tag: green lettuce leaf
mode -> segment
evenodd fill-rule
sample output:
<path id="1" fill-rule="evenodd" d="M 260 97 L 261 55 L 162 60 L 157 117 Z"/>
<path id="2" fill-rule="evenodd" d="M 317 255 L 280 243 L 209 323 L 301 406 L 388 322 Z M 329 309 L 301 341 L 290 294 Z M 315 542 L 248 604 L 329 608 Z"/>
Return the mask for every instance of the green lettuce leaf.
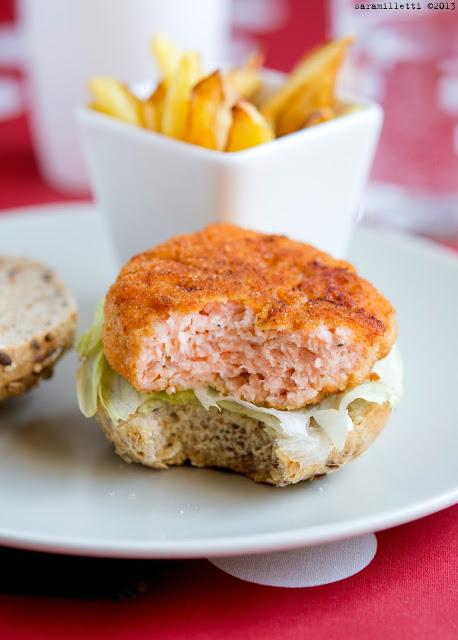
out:
<path id="1" fill-rule="evenodd" d="M 95 352 L 84 360 L 78 369 L 76 378 L 78 403 L 81 411 L 85 417 L 93 417 L 97 411 L 99 390 L 101 382 L 103 369 L 105 364 L 104 350 Z"/>
<path id="2" fill-rule="evenodd" d="M 91 352 L 103 350 L 103 344 L 102 340 L 103 336 L 104 312 L 103 300 L 97 306 L 92 324 L 86 332 L 81 336 L 76 345 L 76 349 L 81 359 L 90 356 Z"/>

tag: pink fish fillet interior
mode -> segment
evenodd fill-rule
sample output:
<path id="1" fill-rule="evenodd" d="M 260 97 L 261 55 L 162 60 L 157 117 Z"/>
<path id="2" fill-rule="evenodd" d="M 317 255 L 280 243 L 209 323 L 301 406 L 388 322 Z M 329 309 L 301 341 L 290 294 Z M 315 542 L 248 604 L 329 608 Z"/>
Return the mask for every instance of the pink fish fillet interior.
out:
<path id="1" fill-rule="evenodd" d="M 358 368 L 363 377 L 370 372 L 365 370 L 364 348 L 354 341 L 352 329 L 344 327 L 331 330 L 323 323 L 313 331 L 259 330 L 255 324 L 255 313 L 237 302 L 209 302 L 199 313 L 173 314 L 167 320 L 155 322 L 153 334 L 143 339 L 136 372 L 138 388 L 150 391 L 166 390 L 172 392 L 204 386 L 210 386 L 222 392 L 257 404 L 292 409 L 318 401 L 327 388 L 342 390 L 347 387 L 350 375 Z"/>

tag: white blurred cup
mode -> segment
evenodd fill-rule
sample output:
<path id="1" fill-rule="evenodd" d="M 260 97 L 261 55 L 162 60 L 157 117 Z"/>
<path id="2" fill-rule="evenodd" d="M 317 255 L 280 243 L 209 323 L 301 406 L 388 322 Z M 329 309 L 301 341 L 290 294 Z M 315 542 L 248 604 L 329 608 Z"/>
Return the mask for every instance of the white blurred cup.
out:
<path id="1" fill-rule="evenodd" d="M 19 0 L 20 24 L 24 38 L 26 67 L 28 78 L 29 103 L 33 140 L 41 172 L 50 185 L 62 190 L 85 191 L 89 185 L 79 145 L 74 114 L 76 107 L 87 101 L 86 84 L 91 75 L 112 75 L 130 83 L 158 76 L 150 51 L 151 37 L 160 30 L 177 42 L 180 47 L 198 49 L 202 54 L 204 63 L 210 67 L 227 57 L 230 28 L 230 0 Z"/>

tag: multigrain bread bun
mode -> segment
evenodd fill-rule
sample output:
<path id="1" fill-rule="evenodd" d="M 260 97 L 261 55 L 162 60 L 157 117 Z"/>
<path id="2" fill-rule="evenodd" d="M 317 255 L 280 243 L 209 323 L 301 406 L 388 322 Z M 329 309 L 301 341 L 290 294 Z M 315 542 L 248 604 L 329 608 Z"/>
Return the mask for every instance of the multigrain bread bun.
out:
<path id="1" fill-rule="evenodd" d="M 285 450 L 277 433 L 262 422 L 240 414 L 226 410 L 220 412 L 214 408 L 207 410 L 198 404 L 164 405 L 148 413 L 137 413 L 124 422 L 113 423 L 101 406 L 96 417 L 109 440 L 113 442 L 116 451 L 126 462 L 135 462 L 158 469 L 163 469 L 173 465 L 181 465 L 187 462 L 198 467 L 218 467 L 241 473 L 256 481 L 281 486 L 319 477 L 335 471 L 364 452 L 372 443 L 384 427 L 391 413 L 390 403 L 378 404 L 356 399 L 347 409 L 355 427 L 348 434 L 344 447 L 339 451 L 316 428 L 316 437 L 322 436 L 322 448 L 315 448 L 308 461 L 298 459 L 297 453 Z"/>
<path id="2" fill-rule="evenodd" d="M 395 310 L 385 297 L 347 262 L 337 260 L 312 246 L 281 236 L 258 233 L 227 224 L 210 225 L 199 233 L 176 237 L 131 259 L 123 269 L 108 293 L 105 306 L 104 349 L 109 364 L 140 392 L 177 391 L 204 385 L 253 403 L 279 409 L 295 409 L 318 402 L 327 395 L 345 390 L 366 380 L 375 362 L 388 354 L 396 338 Z"/>
<path id="3" fill-rule="evenodd" d="M 22 258 L 0 256 L 0 400 L 20 395 L 37 384 L 39 380 L 48 378 L 52 375 L 54 366 L 66 350 L 73 346 L 77 316 L 76 306 L 72 296 L 57 275 L 43 264 Z"/>

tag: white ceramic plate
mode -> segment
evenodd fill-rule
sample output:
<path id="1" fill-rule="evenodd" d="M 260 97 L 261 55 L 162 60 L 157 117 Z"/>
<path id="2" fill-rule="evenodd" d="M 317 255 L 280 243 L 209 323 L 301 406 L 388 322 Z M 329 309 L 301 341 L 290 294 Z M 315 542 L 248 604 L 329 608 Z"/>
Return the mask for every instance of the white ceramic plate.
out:
<path id="1" fill-rule="evenodd" d="M 457 375 L 458 261 L 450 254 L 420 241 L 373 230 L 360 230 L 350 253 L 360 270 L 390 297 L 399 310 L 400 344 L 406 367 L 406 396 L 383 434 L 365 456 L 328 478 L 283 489 L 260 485 L 229 473 L 188 468 L 158 471 L 126 464 L 116 457 L 94 422 L 80 417 L 74 395 L 75 356 L 68 356 L 57 369 L 54 379 L 23 398 L 0 406 L 0 543 L 38 550 L 118 557 L 198 557 L 259 552 L 316 544 L 385 528 L 429 514 L 458 501 L 458 472 Z M 59 270 L 75 294 L 80 305 L 82 326 L 87 326 L 95 304 L 117 272 L 109 240 L 96 213 L 87 206 L 56 206 L 32 210 L 26 215 L 0 216 L 0 252 L 23 254 L 43 259 Z M 145 236 L 145 246 L 154 244 L 154 238 Z"/>

